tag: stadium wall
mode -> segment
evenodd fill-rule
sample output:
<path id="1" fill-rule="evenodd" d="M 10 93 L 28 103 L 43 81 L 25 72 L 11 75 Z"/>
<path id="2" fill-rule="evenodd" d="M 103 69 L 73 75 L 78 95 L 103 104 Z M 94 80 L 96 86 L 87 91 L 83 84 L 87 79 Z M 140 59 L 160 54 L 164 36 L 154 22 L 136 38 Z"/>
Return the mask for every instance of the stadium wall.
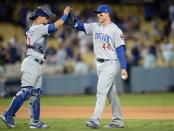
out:
<path id="1" fill-rule="evenodd" d="M 134 92 L 138 93 L 151 92 L 160 92 L 173 91 L 174 89 L 174 68 L 159 68 L 147 69 L 140 67 L 132 67 L 130 71 L 130 80 L 128 81 L 122 81 L 119 77 L 116 79 L 118 92 Z M 95 72 L 94 73 L 90 73 L 86 75 L 78 75 L 72 74 L 64 75 L 44 76 L 43 79 L 43 91 L 44 95 L 78 95 L 89 94 L 93 94 L 96 92 L 97 82 L 97 76 Z M 7 93 L 7 96 L 12 95 L 14 95 L 16 91 L 20 89 L 19 82 L 20 80 L 10 80 L 6 81 L 0 81 L 0 92 L 1 96 Z"/>

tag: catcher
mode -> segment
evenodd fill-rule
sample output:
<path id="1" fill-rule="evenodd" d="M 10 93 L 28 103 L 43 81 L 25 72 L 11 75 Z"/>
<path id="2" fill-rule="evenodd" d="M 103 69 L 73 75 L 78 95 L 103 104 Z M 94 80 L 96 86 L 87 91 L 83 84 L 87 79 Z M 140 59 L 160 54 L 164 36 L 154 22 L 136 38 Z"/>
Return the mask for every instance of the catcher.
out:
<path id="1" fill-rule="evenodd" d="M 29 126 L 31 128 L 48 128 L 48 125 L 40 121 L 40 97 L 42 93 L 42 71 L 43 65 L 46 59 L 46 48 L 47 44 L 48 34 L 55 32 L 58 28 L 62 26 L 67 19 L 68 18 L 68 14 L 71 10 L 70 6 L 67 6 L 64 10 L 63 16 L 52 24 L 48 24 L 49 20 L 54 18 L 55 16 L 50 9 L 46 6 L 38 6 L 40 7 L 36 8 L 30 17 L 31 22 L 32 20 L 32 25 L 26 33 L 26 45 L 27 49 L 26 52 L 26 56 L 22 63 L 21 68 L 22 77 L 21 78 L 21 90 L 14 97 L 8 109 L 1 116 L 2 121 L 10 128 L 14 128 L 15 126 L 13 117 L 14 117 L 16 113 L 22 105 L 23 104 L 25 100 L 29 99 L 31 118 Z"/>

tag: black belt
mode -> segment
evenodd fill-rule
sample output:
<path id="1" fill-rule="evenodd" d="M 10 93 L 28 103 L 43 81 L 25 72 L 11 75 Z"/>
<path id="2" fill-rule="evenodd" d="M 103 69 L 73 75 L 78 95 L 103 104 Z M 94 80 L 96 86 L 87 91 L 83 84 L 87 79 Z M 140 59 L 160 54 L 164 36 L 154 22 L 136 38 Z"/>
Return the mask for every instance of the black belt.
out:
<path id="1" fill-rule="evenodd" d="M 109 59 L 107 59 L 97 58 L 96 60 L 99 62 L 103 63 L 104 62 L 109 61 Z"/>
<path id="2" fill-rule="evenodd" d="M 27 48 L 30 48 L 36 51 L 37 52 L 42 53 L 40 54 L 44 54 L 44 52 L 42 48 L 42 47 L 37 48 L 37 47 L 29 45 L 27 45 Z"/>
<path id="3" fill-rule="evenodd" d="M 34 58 L 34 62 L 35 61 L 41 65 L 45 62 L 44 61 L 40 59 L 36 58 Z"/>
<path id="4" fill-rule="evenodd" d="M 43 50 L 42 48 L 37 48 L 33 46 L 29 45 L 27 45 L 27 48 L 30 48 L 39 53 L 44 54 L 44 59 L 46 59 L 46 55 Z"/>

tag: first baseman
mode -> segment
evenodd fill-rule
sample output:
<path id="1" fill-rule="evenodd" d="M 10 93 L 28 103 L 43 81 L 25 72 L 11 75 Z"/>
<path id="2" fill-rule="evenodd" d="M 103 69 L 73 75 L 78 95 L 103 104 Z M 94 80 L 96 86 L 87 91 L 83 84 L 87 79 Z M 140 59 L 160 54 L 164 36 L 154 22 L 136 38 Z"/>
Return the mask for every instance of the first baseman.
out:
<path id="1" fill-rule="evenodd" d="M 97 14 L 98 22 L 90 23 L 83 23 L 77 19 L 76 18 L 74 26 L 77 30 L 86 32 L 86 34 L 92 35 L 93 39 L 94 52 L 96 56 L 97 73 L 98 77 L 97 93 L 96 96 L 97 98 L 96 103 L 95 110 L 91 118 L 87 123 L 87 126 L 91 128 L 99 128 L 100 124 L 101 116 L 103 112 L 106 100 L 107 96 L 108 97 L 110 102 L 112 105 L 112 122 L 107 125 L 104 127 L 111 128 L 123 128 L 124 126 L 124 122 L 121 110 L 119 99 L 117 93 L 115 79 L 116 75 L 118 74 L 120 70 L 120 65 L 121 67 L 121 73 L 122 79 L 127 79 L 128 75 L 127 70 L 127 65 L 125 55 L 125 43 L 123 34 L 120 28 L 115 24 L 111 21 L 112 10 L 111 9 L 108 5 L 103 4 L 98 7 L 98 9 L 94 11 Z"/>
<path id="2" fill-rule="evenodd" d="M 64 13 L 62 17 L 53 23 L 49 24 L 48 23 L 51 18 L 55 17 L 55 16 L 50 9 L 46 6 L 38 6 L 40 7 L 36 8 L 30 17 L 31 22 L 32 20 L 32 25 L 26 33 L 26 39 L 27 37 L 26 44 L 27 49 L 26 52 L 26 56 L 22 63 L 21 68 L 22 75 L 21 80 L 21 90 L 14 97 L 9 107 L 1 116 L 2 121 L 10 128 L 14 128 L 15 127 L 13 118 L 20 107 L 21 107 L 25 100 L 29 99 L 30 108 L 31 116 L 30 124 L 30 128 L 48 128 L 48 125 L 40 121 L 40 96 L 42 93 L 42 70 L 45 59 L 46 61 L 45 51 L 46 53 L 47 39 L 49 34 L 55 32 L 58 28 L 62 26 L 68 17 L 68 13 L 69 13 L 71 9 L 68 5 L 64 10 Z"/>

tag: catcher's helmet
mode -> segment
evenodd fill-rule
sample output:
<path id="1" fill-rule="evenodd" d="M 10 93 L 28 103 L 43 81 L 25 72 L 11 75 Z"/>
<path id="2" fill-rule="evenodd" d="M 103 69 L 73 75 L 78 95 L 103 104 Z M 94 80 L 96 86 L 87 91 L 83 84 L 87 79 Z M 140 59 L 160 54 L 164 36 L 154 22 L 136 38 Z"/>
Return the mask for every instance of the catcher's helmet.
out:
<path id="1" fill-rule="evenodd" d="M 50 8 L 46 6 L 40 6 L 38 7 L 37 7 L 31 15 L 30 18 L 30 20 L 34 20 L 35 19 L 39 16 L 47 17 L 48 18 L 52 18 L 52 19 L 56 17 L 56 15 L 52 12 Z"/>

